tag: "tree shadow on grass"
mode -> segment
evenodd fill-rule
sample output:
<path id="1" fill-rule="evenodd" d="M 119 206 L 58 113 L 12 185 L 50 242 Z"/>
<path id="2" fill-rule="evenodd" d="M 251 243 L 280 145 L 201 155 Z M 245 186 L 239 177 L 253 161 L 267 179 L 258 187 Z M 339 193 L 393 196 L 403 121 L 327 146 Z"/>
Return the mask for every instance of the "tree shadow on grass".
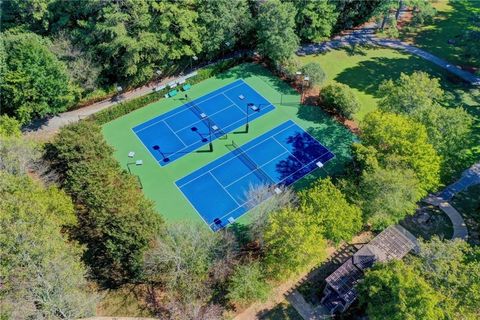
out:
<path id="1" fill-rule="evenodd" d="M 419 57 L 414 56 L 410 56 L 406 58 L 396 58 L 374 57 L 369 60 L 360 62 L 355 66 L 346 69 L 337 75 L 334 80 L 342 83 L 378 98 L 378 90 L 379 86 L 383 81 L 391 79 L 394 80 L 399 78 L 401 73 L 411 74 L 416 71 L 422 71 L 427 72 L 432 76 L 446 80 L 446 75 L 441 69 Z"/>
<path id="2" fill-rule="evenodd" d="M 306 128 L 307 132 L 334 153 L 335 157 L 326 164 L 324 168 L 315 170 L 312 174 L 307 175 L 307 177 L 294 184 L 295 189 L 301 189 L 310 186 L 313 182 L 319 178 L 323 178 L 334 175 L 343 175 L 347 166 L 352 161 L 351 147 L 352 143 L 358 141 L 358 137 L 352 133 L 346 128 L 333 119 L 318 106 L 301 106 L 298 110 L 297 114 L 298 118 L 313 123 L 310 127 Z"/>
<path id="3" fill-rule="evenodd" d="M 290 87 L 287 83 L 283 81 L 264 67 L 258 64 L 252 63 L 244 63 L 216 76 L 218 78 L 222 79 L 229 78 L 242 79 L 251 78 L 255 78 L 261 80 L 262 84 L 266 85 L 283 95 L 299 95 L 292 87 Z"/>

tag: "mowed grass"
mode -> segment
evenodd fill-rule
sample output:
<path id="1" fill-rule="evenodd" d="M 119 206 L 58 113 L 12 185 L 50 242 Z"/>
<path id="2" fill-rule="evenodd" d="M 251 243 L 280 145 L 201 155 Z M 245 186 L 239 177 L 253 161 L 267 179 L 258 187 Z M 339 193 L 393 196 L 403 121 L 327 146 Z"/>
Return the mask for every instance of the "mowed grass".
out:
<path id="1" fill-rule="evenodd" d="M 300 63 L 316 62 L 320 63 L 326 74 L 327 78 L 325 85 L 330 81 L 336 81 L 347 85 L 352 88 L 360 102 L 360 111 L 353 116 L 358 123 L 370 112 L 377 109 L 379 100 L 378 88 L 383 81 L 390 79 L 398 79 L 401 73 L 411 74 L 416 71 L 422 71 L 440 79 L 441 85 L 448 97 L 445 107 L 462 107 L 475 118 L 471 140 L 472 144 L 467 153 L 465 162 L 468 166 L 480 157 L 480 143 L 472 143 L 480 140 L 480 89 L 471 87 L 460 82 L 451 75 L 442 69 L 425 60 L 407 53 L 390 49 L 371 47 L 354 46 L 327 52 L 323 54 L 308 56 L 299 58 Z"/>
<path id="2" fill-rule="evenodd" d="M 463 53 L 463 47 L 455 44 L 449 44 L 448 41 L 453 40 L 458 43 L 459 37 L 463 35 L 468 30 L 480 29 L 480 25 L 475 27 L 473 18 L 475 15 L 480 16 L 480 0 L 440 0 L 432 4 L 437 10 L 437 15 L 432 24 L 421 27 L 413 31 L 402 33 L 402 40 L 410 41 L 421 48 L 426 50 L 454 64 L 465 66 L 469 65 L 480 68 L 480 57 L 475 57 L 467 62 Z M 477 17 L 477 23 L 480 23 L 480 19 Z"/>
<path id="3" fill-rule="evenodd" d="M 325 170 L 318 170 L 296 183 L 295 188 L 303 188 L 317 177 L 341 173 L 347 163 L 351 161 L 350 146 L 355 137 L 347 129 L 324 113 L 317 107 L 301 106 L 299 94 L 264 68 L 255 64 L 243 64 L 215 77 L 211 78 L 193 86 L 188 93 L 192 99 L 201 96 L 240 78 L 244 79 L 252 87 L 276 106 L 275 110 L 252 122 L 248 134 L 229 134 L 228 140 L 215 140 L 213 144 L 214 148 L 213 152 L 191 153 L 164 167 L 160 166 L 132 131 L 133 127 L 143 122 L 184 104 L 181 94 L 173 98 L 163 99 L 104 125 L 103 132 L 107 142 L 116 149 L 114 155 L 121 165 L 126 169 L 129 162 L 140 159 L 145 163 L 141 166 L 130 165 L 132 173 L 139 176 L 142 184 L 144 194 L 153 201 L 158 212 L 164 217 L 167 222 L 173 223 L 183 220 L 199 223 L 203 223 L 200 217 L 179 189 L 175 186 L 175 181 L 202 167 L 208 163 L 229 152 L 227 146 L 233 138 L 239 146 L 288 120 L 293 120 L 333 151 L 336 157 L 325 166 Z M 128 158 L 129 151 L 135 151 L 135 159 Z M 240 223 L 248 221 L 248 214 L 241 219 Z"/>

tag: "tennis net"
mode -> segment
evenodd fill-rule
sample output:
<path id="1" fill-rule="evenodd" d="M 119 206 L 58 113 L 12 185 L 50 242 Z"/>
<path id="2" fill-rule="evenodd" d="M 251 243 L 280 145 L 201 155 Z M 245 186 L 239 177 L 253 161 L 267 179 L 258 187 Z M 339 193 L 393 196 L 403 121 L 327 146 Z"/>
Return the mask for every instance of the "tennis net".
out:
<path id="1" fill-rule="evenodd" d="M 219 126 L 214 122 L 195 104 L 191 101 L 189 101 L 189 104 L 193 110 L 196 115 L 207 124 L 208 127 L 213 130 L 212 128 L 215 127 L 219 129 L 213 131 L 214 134 L 220 136 L 226 135 L 226 133 L 222 130 L 221 130 Z"/>
<path id="2" fill-rule="evenodd" d="M 241 159 L 244 164 L 248 166 L 263 182 L 267 182 L 270 185 L 275 185 L 275 181 L 258 166 L 240 147 L 232 140 L 232 145 L 234 148 L 233 152 Z"/>

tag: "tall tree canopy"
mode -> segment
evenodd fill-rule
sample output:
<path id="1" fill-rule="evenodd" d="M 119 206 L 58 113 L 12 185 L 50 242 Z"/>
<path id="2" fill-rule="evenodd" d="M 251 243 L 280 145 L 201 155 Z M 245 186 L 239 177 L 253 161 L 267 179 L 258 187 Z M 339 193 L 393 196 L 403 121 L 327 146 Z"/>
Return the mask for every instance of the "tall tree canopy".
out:
<path id="1" fill-rule="evenodd" d="M 415 265 L 424 278 L 432 285 L 434 289 L 441 293 L 445 298 L 442 304 L 443 309 L 448 311 L 451 315 L 450 318 L 477 319 L 480 308 L 480 251 L 478 247 L 472 246 L 461 239 L 441 241 L 438 237 L 434 237 L 428 242 L 420 241 L 420 253 Z"/>
<path id="2" fill-rule="evenodd" d="M 257 48 L 260 53 L 276 63 L 283 62 L 291 58 L 298 46 L 299 40 L 295 32 L 295 18 L 296 10 L 292 3 L 283 3 L 278 0 L 270 0 L 260 4 L 259 13 L 257 19 L 257 33 L 258 43 Z"/>
<path id="3" fill-rule="evenodd" d="M 207 0 L 198 0 L 199 24 L 205 28 L 201 31 L 202 52 L 206 55 L 211 57 L 221 52 L 235 47 L 240 42 L 253 43 L 245 38 L 253 36 L 248 32 L 251 32 L 254 26 L 254 22 L 249 8 L 247 0 L 236 0 L 238 1 L 222 0 L 213 1 Z"/>
<path id="4" fill-rule="evenodd" d="M 325 258 L 326 242 L 322 235 L 322 229 L 318 224 L 311 221 L 305 213 L 291 207 L 287 207 L 279 211 L 270 214 L 267 226 L 264 233 L 265 251 L 265 261 L 269 274 L 277 278 L 284 278 L 298 271 L 313 261 L 318 261 Z"/>
<path id="5" fill-rule="evenodd" d="M 361 304 L 366 306 L 366 312 L 369 318 L 373 320 L 381 320 L 385 319 L 394 320 L 416 319 L 433 320 L 445 319 L 445 315 L 440 306 L 440 302 L 441 298 L 435 290 L 410 266 L 401 261 L 392 261 L 385 264 L 378 264 L 366 272 L 363 280 L 359 283 L 358 290 Z"/>
<path id="6" fill-rule="evenodd" d="M 324 179 L 318 181 L 310 188 L 300 193 L 300 209 L 304 214 L 308 215 L 310 220 L 320 228 L 325 238 L 337 243 L 341 241 L 348 241 L 360 230 L 362 223 L 362 219 L 361 210 L 354 205 L 348 203 L 343 194 L 333 184 L 330 179 Z"/>
<path id="7" fill-rule="evenodd" d="M 320 42 L 331 36 L 334 25 L 336 24 L 339 13 L 336 7 L 336 2 L 331 0 L 292 0 L 292 1 L 297 9 L 296 21 L 297 29 L 297 35 L 304 40 L 310 42 Z"/>
<path id="8" fill-rule="evenodd" d="M 414 121 L 404 116 L 394 114 L 375 111 L 367 115 L 364 121 L 361 125 L 362 131 L 362 143 L 367 146 L 372 146 L 376 151 L 375 155 L 379 163 L 384 167 L 397 167 L 405 169 L 411 169 L 415 174 L 419 182 L 419 190 L 422 197 L 439 186 L 439 173 L 441 160 L 434 148 L 428 141 L 426 128 L 421 124 Z"/>
<path id="9" fill-rule="evenodd" d="M 375 230 L 381 230 L 402 220 L 405 216 L 415 214 L 416 204 L 421 198 L 421 193 L 419 190 L 419 183 L 413 171 L 408 169 L 389 168 L 385 169 L 379 167 L 371 171 L 364 171 L 362 175 L 359 190 L 362 197 L 363 204 L 362 208 L 365 215 L 365 221 Z"/>
<path id="10" fill-rule="evenodd" d="M 49 147 L 48 155 L 53 167 L 60 176 L 60 183 L 72 197 L 74 201 L 79 222 L 78 226 L 72 229 L 73 236 L 87 247 L 83 258 L 91 268 L 95 278 L 107 285 L 117 285 L 129 281 L 141 278 L 144 252 L 148 249 L 149 242 L 160 232 L 162 221 L 160 217 L 155 211 L 151 202 L 147 201 L 139 188 L 136 178 L 121 170 L 119 164 L 113 157 L 113 150 L 106 143 L 98 126 L 91 122 L 86 121 L 63 128 Z"/>
<path id="11" fill-rule="evenodd" d="M 0 272 L 2 276 L 0 291 L 0 318 L 10 319 L 71 319 L 91 316 L 95 314 L 96 295 L 89 291 L 85 277 L 87 272 L 80 260 L 82 251 L 79 246 L 68 241 L 67 235 L 63 234 L 63 229 L 77 224 L 71 199 L 55 187 L 45 189 L 26 176 L 18 177 L 0 171 L 0 235 Z"/>
<path id="12" fill-rule="evenodd" d="M 413 119 L 423 124 L 427 130 L 429 141 L 434 147 L 438 154 L 444 158 L 444 162 L 443 171 L 448 171 L 458 163 L 461 158 L 462 150 L 468 149 L 468 147 L 471 143 L 469 140 L 473 122 L 473 118 L 462 107 L 454 108 L 446 108 L 441 105 L 446 99 L 445 91 L 441 88 L 439 79 L 430 77 L 427 73 L 421 72 L 416 72 L 410 75 L 402 73 L 399 79 L 394 81 L 390 80 L 386 81 L 381 85 L 379 90 L 381 97 L 380 106 L 382 110 L 410 116 Z"/>
<path id="13" fill-rule="evenodd" d="M 24 124 L 35 118 L 58 113 L 65 110 L 73 103 L 74 97 L 71 90 L 69 78 L 64 64 L 60 62 L 48 48 L 48 41 L 32 33 L 6 32 L 2 34 L 0 56 L 3 66 L 0 71 L 0 77 L 2 81 L 0 85 L 0 103 L 2 107 L 2 113 L 14 116 Z"/>

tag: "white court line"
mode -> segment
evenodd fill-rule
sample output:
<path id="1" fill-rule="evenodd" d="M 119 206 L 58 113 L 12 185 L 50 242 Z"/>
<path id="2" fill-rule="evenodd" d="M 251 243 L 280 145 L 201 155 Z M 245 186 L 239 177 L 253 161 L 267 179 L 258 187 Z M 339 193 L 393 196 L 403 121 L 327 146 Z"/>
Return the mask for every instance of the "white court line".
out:
<path id="1" fill-rule="evenodd" d="M 176 183 L 174 183 L 177 188 L 179 191 L 185 198 L 190 204 L 200 217 L 202 220 L 212 232 L 214 232 L 213 230 L 204 218 L 196 208 L 190 200 L 186 195 Z"/>
<path id="2" fill-rule="evenodd" d="M 225 162 L 223 162 L 210 169 L 204 173 L 197 177 L 196 177 L 189 181 L 181 185 L 183 186 L 197 179 L 202 176 L 206 173 L 215 169 L 223 165 L 224 164 L 229 162 L 237 157 L 236 155 L 235 157 L 230 159 Z M 247 149 L 244 149 L 242 148 L 243 151 L 247 151 L 252 149 L 253 148 L 270 139 L 273 136 L 268 136 L 270 137 L 265 138 Z M 280 133 L 292 127 L 294 125 L 290 125 L 290 126 L 278 132 L 279 133 Z M 199 169 L 189 174 L 192 174 L 201 170 L 203 167 Z"/>
<path id="3" fill-rule="evenodd" d="M 223 93 L 224 97 L 228 99 L 230 101 L 245 115 L 247 115 L 238 104 L 231 99 L 226 95 L 224 94 L 226 93 Z"/>
<path id="4" fill-rule="evenodd" d="M 224 187 L 228 188 L 229 187 L 240 180 L 253 173 L 257 170 L 251 170 L 250 168 L 250 172 L 246 174 L 235 180 L 229 184 Z M 289 151 L 285 152 L 284 152 L 278 155 L 267 162 L 266 162 L 261 166 L 257 168 L 262 168 L 266 165 L 270 163 L 275 160 L 281 156 L 285 155 Z M 272 180 L 274 180 L 269 174 L 265 172 L 266 175 Z M 235 157 L 238 158 L 238 156 Z"/>
<path id="5" fill-rule="evenodd" d="M 238 202 L 223 185 L 216 177 L 215 175 L 214 175 L 210 172 L 209 171 L 210 176 L 214 179 L 231 198 L 237 205 L 237 206 L 241 206 L 240 205 Z"/>
<path id="6" fill-rule="evenodd" d="M 235 126 L 236 127 L 233 127 L 232 131 L 237 128 L 240 127 L 236 125 L 238 122 L 240 122 L 244 120 L 243 118 L 231 123 L 225 127 L 220 129 L 226 133 L 227 135 L 229 131 L 231 126 L 235 125 Z M 198 142 L 191 144 L 181 149 L 174 152 L 175 153 L 168 154 L 171 156 L 175 155 L 179 153 L 182 153 L 184 150 L 197 144 Z M 262 114 L 253 120 L 255 120 L 267 114 L 268 113 L 264 113 Z M 218 139 L 219 138 L 215 138 L 212 142 Z M 270 105 L 266 107 L 270 107 L 269 106 L 275 107 L 272 105 Z M 202 144 L 199 146 L 203 146 L 205 144 Z M 201 120 L 197 121 L 200 122 Z"/>
<path id="7" fill-rule="evenodd" d="M 277 186 L 293 175 L 306 167 L 314 163 L 324 155 L 328 153 L 328 151 L 321 156 L 303 166 L 302 167 L 283 179 L 276 184 Z M 236 210 L 253 201 L 253 199 L 248 201 L 247 201 L 238 207 L 233 210 L 230 211 L 220 218 L 218 219 L 222 220 Z M 320 168 L 316 168 L 306 173 L 301 177 L 294 182 L 296 182 L 307 175 Z M 252 209 L 259 205 L 260 203 L 250 208 L 243 213 L 238 217 L 236 218 L 239 218 L 245 214 Z M 271 196 L 264 200 L 262 203 L 267 200 L 273 196 L 272 194 Z M 335 156 L 333 153 L 332 154 Z M 334 158 L 330 159 L 331 160 Z"/>
<path id="8" fill-rule="evenodd" d="M 303 165 L 303 162 L 301 161 L 291 152 L 281 143 L 274 137 L 276 136 L 272 136 L 273 139 L 288 152 L 301 164 Z"/>
<path id="9" fill-rule="evenodd" d="M 178 132 L 190 127 L 192 127 L 191 126 L 204 121 L 206 120 L 206 118 L 204 119 L 199 119 L 199 120 L 189 124 L 188 126 L 183 127 L 176 131 L 174 132 Z M 231 105 L 229 105 L 226 107 L 217 111 L 218 112 L 212 113 L 213 114 L 207 116 L 207 118 L 210 118 L 215 115 L 228 109 L 233 106 L 236 106 L 233 104 Z"/>
<path id="10" fill-rule="evenodd" d="M 293 124 L 285 128 L 271 136 L 267 138 L 252 146 L 244 150 L 250 150 L 255 147 L 267 140 L 273 138 L 277 143 L 281 144 L 274 138 L 277 134 L 281 133 L 295 125 L 300 128 L 308 135 L 313 139 L 323 146 L 323 144 L 301 127 L 297 124 L 294 121 L 290 120 Z M 301 166 L 300 168 L 281 180 L 275 185 L 279 185 L 289 178 L 306 167 L 316 162 L 325 155 L 330 152 L 327 147 L 327 151 L 318 157 L 306 164 Z M 237 157 L 232 158 L 225 162 L 210 169 L 206 172 L 195 178 L 183 184 L 182 187 L 186 185 L 208 173 L 215 178 L 214 174 L 210 172 L 215 169 L 229 162 Z M 219 219 L 221 220 L 228 216 L 233 212 L 253 201 L 254 200 L 249 200 L 240 205 L 236 208 L 230 211 L 224 215 Z M 285 148 L 286 152 L 282 153 L 281 155 L 288 153 L 295 157 L 300 164 L 304 164 L 296 158 L 289 150 Z M 299 180 L 308 174 L 313 172 L 319 168 L 314 168 L 316 169 L 311 170 L 300 177 L 295 182 Z M 255 207 L 250 208 L 240 215 L 238 218 L 242 216 Z M 253 171 L 241 177 L 243 178 L 248 175 L 252 173 Z M 333 158 L 328 160 L 329 161 L 336 157 L 332 152 Z M 262 165 L 261 167 L 270 162 L 274 159 Z M 216 179 L 218 183 L 222 184 Z M 227 186 L 228 188 L 232 183 Z M 198 211 L 196 212 L 201 215 Z M 213 223 L 208 226 L 210 227 Z M 276 157 L 277 159 L 280 155 Z"/>
<path id="11" fill-rule="evenodd" d="M 170 126 L 166 121 L 163 121 L 168 128 L 169 128 L 180 141 L 184 146 L 184 148 L 188 146 L 184 143 L 184 142 L 177 134 Z"/>
<path id="12" fill-rule="evenodd" d="M 196 101 L 207 95 L 211 93 L 211 92 L 204 95 L 192 101 L 193 103 L 197 104 L 202 103 L 220 95 L 223 95 L 224 93 L 240 86 L 243 84 L 247 84 L 241 79 L 241 83 L 225 90 L 223 90 L 214 95 L 203 100 L 199 102 Z M 187 108 L 182 110 L 180 110 L 166 117 L 162 117 L 163 113 L 155 118 L 159 117 L 163 118 L 161 119 L 156 121 L 143 128 L 133 132 L 139 132 L 152 126 L 160 122 L 170 118 L 177 115 L 178 114 L 186 111 L 190 111 L 191 106 Z M 188 104 L 186 103 L 182 104 L 176 108 L 179 108 Z M 153 119 L 151 119 L 146 121 L 145 122 L 149 121 Z M 137 126 L 140 126 L 144 123 L 141 124 Z M 217 89 L 218 90 L 221 88 Z"/>

